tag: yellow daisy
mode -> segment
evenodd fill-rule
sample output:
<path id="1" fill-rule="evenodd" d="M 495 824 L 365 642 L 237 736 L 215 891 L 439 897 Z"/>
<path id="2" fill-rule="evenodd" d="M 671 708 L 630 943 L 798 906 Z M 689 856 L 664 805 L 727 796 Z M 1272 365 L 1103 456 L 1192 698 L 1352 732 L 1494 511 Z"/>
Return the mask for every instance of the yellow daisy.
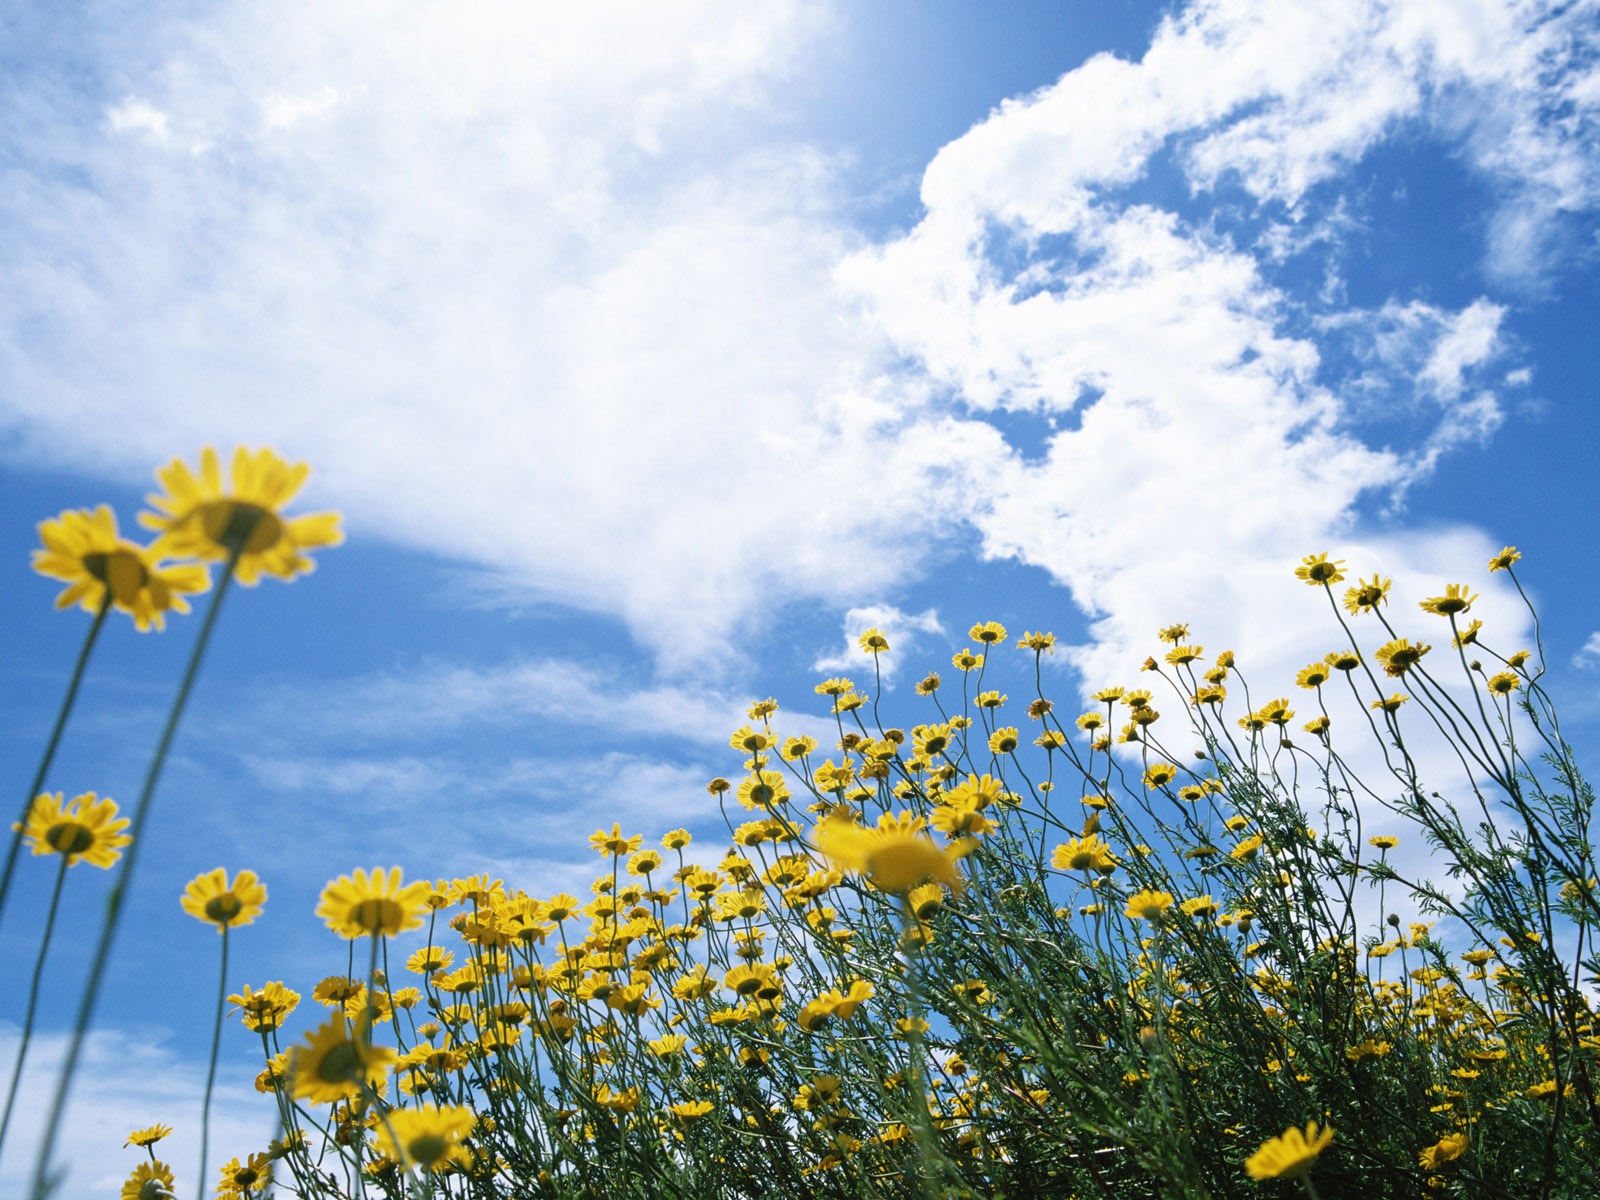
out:
<path id="1" fill-rule="evenodd" d="M 321 895 L 316 912 L 334 932 L 350 940 L 363 936 L 390 936 L 420 926 L 430 885 L 425 881 L 402 885 L 402 870 L 396 866 L 386 871 L 376 867 L 369 873 L 361 868 L 328 884 Z"/>
<path id="2" fill-rule="evenodd" d="M 271 1164 L 267 1154 L 256 1153 L 248 1156 L 242 1164 L 237 1156 L 220 1169 L 222 1178 L 216 1193 L 218 1197 L 247 1197 L 265 1187 L 271 1178 Z"/>
<path id="3" fill-rule="evenodd" d="M 220 932 L 227 928 L 248 925 L 262 912 L 267 895 L 266 889 L 252 870 L 241 870 L 230 885 L 225 868 L 218 867 L 193 879 L 187 884 L 180 903 L 184 911 L 200 920 L 215 924 Z"/>
<path id="4" fill-rule="evenodd" d="M 887 892 L 904 893 L 931 878 L 958 890 L 963 882 L 956 866 L 958 855 L 950 848 L 941 848 L 923 832 L 926 823 L 920 818 L 904 817 L 898 818 L 885 813 L 877 828 L 866 828 L 840 817 L 829 818 L 817 826 L 814 837 L 817 847 L 840 867 L 866 874 L 877 887 Z"/>
<path id="5" fill-rule="evenodd" d="M 1329 1126 L 1319 1133 L 1315 1122 L 1308 1122 L 1303 1133 L 1299 1128 L 1291 1127 L 1278 1137 L 1270 1139 L 1245 1161 L 1247 1174 L 1258 1180 L 1273 1178 L 1298 1179 L 1308 1174 L 1320 1154 L 1332 1141 L 1335 1132 Z"/>
<path id="6" fill-rule="evenodd" d="M 121 849 L 131 844 L 133 838 L 123 832 L 131 823 L 128 818 L 117 818 L 118 806 L 109 798 L 99 799 L 94 792 L 83 793 L 63 806 L 63 792 L 39 794 L 29 809 L 25 823 L 13 825 L 13 831 L 21 832 L 35 856 L 55 853 L 64 855 L 69 866 L 81 861 L 108 870 L 120 857 Z"/>
<path id="7" fill-rule="evenodd" d="M 132 1131 L 123 1147 L 132 1146 L 146 1148 L 172 1134 L 172 1127 L 163 1123 L 158 1123 L 150 1127 Z"/>
<path id="8" fill-rule="evenodd" d="M 475 1126 L 477 1118 L 470 1108 L 458 1105 L 446 1106 L 423 1105 L 412 1109 L 393 1109 L 375 1130 L 379 1150 L 398 1161 L 419 1166 L 430 1172 L 436 1172 L 451 1165 L 468 1166 L 471 1161 L 470 1151 L 461 1144 Z"/>
<path id="9" fill-rule="evenodd" d="M 357 1093 L 362 1083 L 373 1089 L 383 1080 L 388 1065 L 397 1055 L 393 1049 L 372 1044 L 364 1022 L 357 1021 L 353 1030 L 342 1015 L 334 1014 L 327 1023 L 307 1035 L 306 1044 L 292 1047 L 289 1052 L 288 1073 L 291 1096 L 315 1103 L 337 1102 Z"/>
<path id="10" fill-rule="evenodd" d="M 231 465 L 231 486 L 225 488 L 216 451 L 209 447 L 202 451 L 198 476 L 179 458 L 156 472 L 165 491 L 146 496 L 154 511 L 140 513 L 139 523 L 160 533 L 153 548 L 175 556 L 226 561 L 238 550 L 234 574 L 245 585 L 256 585 L 263 572 L 287 581 L 314 569 L 314 562 L 303 552 L 342 543 L 339 514 L 330 512 L 287 518 L 280 511 L 295 496 L 310 472 L 307 464 L 290 464 L 268 448 L 253 452 L 241 447 L 236 450 Z"/>
<path id="11" fill-rule="evenodd" d="M 170 1167 L 158 1160 L 138 1164 L 123 1185 L 120 1194 L 121 1200 L 166 1200 L 173 1195 L 175 1180 Z"/>
<path id="12" fill-rule="evenodd" d="M 201 564 L 163 565 L 157 554 L 119 536 L 116 519 L 110 507 L 102 505 L 94 510 L 67 510 L 37 526 L 44 549 L 34 551 L 32 565 L 36 572 L 69 583 L 56 599 L 56 607 L 65 609 L 75 604 L 94 614 L 106 603 L 131 614 L 138 630 L 163 629 L 166 611 L 189 612 L 185 596 L 204 592 L 211 586 L 208 570 Z"/>
<path id="13" fill-rule="evenodd" d="M 1143 890 L 1129 897 L 1125 909 L 1125 914 L 1129 917 L 1153 922 L 1158 921 L 1172 904 L 1174 897 L 1165 891 Z"/>
<path id="14" fill-rule="evenodd" d="M 241 992 L 228 996 L 229 1003 L 236 1006 L 246 1027 L 254 1032 L 272 1032 L 281 1028 L 283 1021 L 297 1008 L 301 995 L 279 982 L 268 982 L 259 992 L 246 983 Z"/>

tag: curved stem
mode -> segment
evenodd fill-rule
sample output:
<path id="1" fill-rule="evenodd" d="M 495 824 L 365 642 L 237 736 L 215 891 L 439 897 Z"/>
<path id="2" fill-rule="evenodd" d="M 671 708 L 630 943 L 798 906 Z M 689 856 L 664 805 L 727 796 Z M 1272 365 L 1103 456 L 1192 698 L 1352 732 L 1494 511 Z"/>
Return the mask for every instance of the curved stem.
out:
<path id="1" fill-rule="evenodd" d="M 18 821 L 18 826 L 11 839 L 4 868 L 0 875 L 0 915 L 4 912 L 5 904 L 29 813 L 43 785 L 53 760 L 86 669 L 89 658 L 111 606 L 112 597 L 109 587 L 85 639 L 70 679 L 67 691 L 33 781 L 29 788 Z"/>
<path id="2" fill-rule="evenodd" d="M 72 1035 L 51 1103 L 29 1193 L 36 1200 L 43 1200 L 55 1182 L 49 1176 L 50 1159 L 58 1135 L 69 1089 L 86 1036 L 112 947 L 122 906 L 143 841 L 142 835 L 159 778 L 175 736 L 232 577 L 243 539 L 236 544 L 209 608 L 162 733 L 135 808 L 130 831 L 132 837 L 122 874 L 108 896 L 101 934 L 81 1000 Z"/>
<path id="3" fill-rule="evenodd" d="M 3 1118 L 0 1118 L 0 1149 L 3 1149 L 5 1137 L 13 1111 L 25 1059 L 29 1047 L 46 956 L 49 948 L 67 869 L 71 864 L 71 857 L 64 853 L 52 893 L 42 940 L 31 982 L 27 1007 L 16 1059 L 7 1094 Z"/>

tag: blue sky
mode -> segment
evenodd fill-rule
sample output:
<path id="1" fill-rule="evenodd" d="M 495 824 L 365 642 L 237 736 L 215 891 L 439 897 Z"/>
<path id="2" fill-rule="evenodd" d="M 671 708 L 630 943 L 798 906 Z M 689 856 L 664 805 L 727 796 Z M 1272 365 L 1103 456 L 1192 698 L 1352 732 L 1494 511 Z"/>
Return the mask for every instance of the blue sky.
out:
<path id="1" fill-rule="evenodd" d="M 323 882 L 360 864 L 443 878 L 487 870 L 539 895 L 587 883 L 593 826 L 720 828 L 703 781 L 738 769 L 725 740 L 752 698 L 778 697 L 793 733 L 820 725 L 816 677 L 845 672 L 847 641 L 868 623 L 890 632 L 896 706 L 916 721 L 907 683 L 947 661 L 975 620 L 1052 631 L 1074 648 L 1052 661 L 1058 696 L 1131 679 L 1160 625 L 1187 619 L 1200 639 L 1281 680 L 1328 647 L 1327 615 L 1289 574 L 1301 555 L 1324 550 L 1395 577 L 1400 602 L 1467 581 L 1509 650 L 1530 631 L 1484 561 L 1514 542 L 1542 611 L 1552 690 L 1579 745 L 1600 726 L 1600 616 L 1594 609 L 1600 194 L 1600 21 L 1594 4 L 1354 2 L 1330 12 L 1270 4 L 699 2 L 670 5 L 128 4 L 87 14 L 21 3 L 0 24 L 4 183 L 0 195 L 0 544 L 10 548 L 0 695 L 6 786 L 24 790 L 88 618 L 51 610 L 52 585 L 26 571 L 37 522 L 66 508 L 111 502 L 129 528 L 156 465 L 204 446 L 269 445 L 316 468 L 298 509 L 342 509 L 350 538 L 303 581 L 233 594 L 159 799 L 70 1139 L 70 1196 L 97 1193 L 132 1165 L 126 1130 L 160 1119 L 180 1126 L 176 1166 L 190 1162 L 217 940 L 177 909 L 183 882 L 216 865 L 257 869 L 272 891 L 266 917 L 237 937 L 234 981 L 310 983 L 344 965 L 311 913 Z M 109 630 L 49 788 L 132 799 L 195 626 L 179 620 L 163 637 Z M 75 869 L 46 997 L 75 996 L 105 878 Z M 268 1132 L 247 1037 L 235 1028 L 221 1154 L 244 1153 Z M 32 861 L 0 930 L 7 961 L 31 961 L 49 872 Z M 23 1129 L 0 1161 L 5 1187 L 31 1158 Z M 0 1035 L 12 1047 L 22 999 L 7 990 Z M 48 1013 L 37 1061 L 46 1066 L 65 1016 Z"/>

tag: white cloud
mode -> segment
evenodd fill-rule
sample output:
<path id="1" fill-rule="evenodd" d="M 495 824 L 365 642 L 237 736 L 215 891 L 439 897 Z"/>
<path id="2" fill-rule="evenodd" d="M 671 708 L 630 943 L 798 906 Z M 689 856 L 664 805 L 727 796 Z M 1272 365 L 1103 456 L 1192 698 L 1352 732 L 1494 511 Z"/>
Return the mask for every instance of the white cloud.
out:
<path id="1" fill-rule="evenodd" d="M 268 97 L 262 105 L 262 125 L 265 130 L 286 130 L 303 121 L 324 115 L 340 102 L 340 95 L 337 89 L 327 84 L 313 92 L 301 95 L 279 95 Z"/>
<path id="2" fill-rule="evenodd" d="M 1584 7 L 1360 3 L 1330 11 L 1222 0 L 1191 5 L 1163 24 L 1140 62 L 1098 56 L 1031 96 L 1012 100 L 937 155 L 922 182 L 926 216 L 909 234 L 874 247 L 849 226 L 836 162 L 773 136 L 778 92 L 832 29 L 827 8 L 792 0 L 659 6 L 414 6 L 399 14 L 356 2 L 268 10 L 238 2 L 191 26 L 132 26 L 107 43 L 148 64 L 122 109 L 125 131 L 217 152 L 168 156 L 95 128 L 45 124 L 20 151 L 80 161 L 87 187 L 37 181 L 5 205 L 21 252 L 0 306 L 0 367 L 14 383 L 0 403 L 15 453 L 139 475 L 180 446 L 266 440 L 319 465 L 312 497 L 347 507 L 358 535 L 380 533 L 493 570 L 525 594 L 621 616 L 668 670 L 705 676 L 732 662 L 738 638 L 781 603 L 805 597 L 840 609 L 893 593 L 951 535 L 975 525 L 989 550 L 1042 565 L 1099 615 L 1182 581 L 1193 597 L 1223 593 L 1220 576 L 1288 560 L 1342 532 L 1364 491 L 1401 491 L 1452 447 L 1493 431 L 1500 405 L 1481 375 L 1500 353 L 1501 306 L 1483 298 L 1457 310 L 1406 300 L 1317 323 L 1266 274 L 1276 260 L 1360 235 L 1338 189 L 1350 165 L 1387 137 L 1434 136 L 1529 213 L 1530 263 L 1560 215 L 1593 203 L 1595 86 Z M 1370 391 L 1392 410 L 1404 360 L 1428 403 L 1395 450 L 1352 423 L 1369 415 L 1327 379 L 1326 330 L 1384 332 L 1407 332 L 1405 352 L 1373 360 Z M 1270 229 L 1246 249 L 1213 223 L 1162 210 L 1127 193 L 1165 153 L 1201 198 L 1242 191 Z M 1025 462 L 986 418 L 999 407 L 1060 418 L 1043 458 Z M 1339 295 L 1333 270 L 1318 304 Z"/>
<path id="3" fill-rule="evenodd" d="M 1383 139 L 1425 132 L 1462 146 L 1473 165 L 1515 190 L 1529 180 L 1529 158 L 1489 155 L 1462 123 L 1467 113 L 1526 113 L 1547 156 L 1572 164 L 1600 158 L 1583 124 L 1540 123 L 1532 114 L 1554 68 L 1566 85 L 1589 68 L 1557 45 L 1562 37 L 1593 40 L 1577 19 L 1480 5 L 1465 13 L 1424 5 L 1347 4 L 1335 13 L 1222 0 L 1191 6 L 1163 25 L 1139 63 L 1100 56 L 1026 99 L 1010 102 L 939 153 L 924 177 L 925 218 L 905 236 L 854 255 L 841 272 L 894 343 L 978 409 L 1044 410 L 1067 418 L 1032 462 L 985 446 L 967 457 L 986 553 L 1044 566 L 1096 620 L 1079 658 L 1096 684 L 1140 661 L 1157 626 L 1187 617 L 1227 644 L 1247 638 L 1285 670 L 1313 649 L 1306 639 L 1273 649 L 1299 556 L 1350 542 L 1358 499 L 1375 489 L 1399 497 L 1455 447 L 1490 436 L 1503 417 L 1485 370 L 1501 355 L 1504 307 L 1483 297 L 1459 309 L 1396 299 L 1372 311 L 1332 309 L 1304 322 L 1308 297 L 1287 294 L 1265 276 L 1266 266 L 1311 244 L 1299 234 L 1269 231 L 1260 262 L 1212 222 L 1153 207 L 1128 190 L 1166 150 L 1198 191 L 1241 185 L 1269 216 L 1286 205 L 1292 227 L 1308 221 L 1313 241 L 1335 244 L 1359 229 L 1343 211 L 1344 194 L 1312 196 Z M 1459 552 L 1456 572 L 1482 560 L 1486 540 L 1467 530 L 1384 536 L 1387 573 L 1437 576 L 1437 548 Z M 1341 381 L 1327 355 L 1354 351 L 1366 372 Z M 1404 436 L 1386 449 L 1385 428 Z"/>
<path id="4" fill-rule="evenodd" d="M 152 144 L 165 149 L 173 143 L 167 115 L 140 98 L 129 96 L 115 106 L 107 110 L 106 116 L 111 130 L 117 133 L 128 133 L 141 135 Z"/>
<path id="5" fill-rule="evenodd" d="M 180 1196 L 201 1194 L 194 1181 L 199 1157 L 200 1110 L 207 1064 L 180 1058 L 167 1043 L 167 1036 L 147 1030 L 99 1030 L 86 1040 L 57 1143 L 54 1164 L 67 1170 L 60 1187 L 50 1194 L 57 1200 L 85 1200 L 119 1194 L 122 1183 L 146 1152 L 122 1146 L 131 1131 L 159 1123 L 173 1126 L 173 1135 L 157 1145 L 157 1155 L 174 1169 Z M 16 1196 L 28 1195 L 48 1104 L 66 1048 L 65 1034 L 34 1034 L 23 1074 L 18 1107 L 5 1144 L 8 1152 L 0 1166 L 0 1191 Z M 208 1176 L 231 1158 L 264 1150 L 274 1135 L 276 1112 L 269 1098 L 257 1094 L 232 1061 L 224 1060 L 219 1069 L 212 1105 Z M 0 1023 L 0 1059 L 8 1079 L 18 1044 L 18 1027 Z"/>
<path id="6" fill-rule="evenodd" d="M 209 441 L 271 442 L 318 465 L 317 491 L 352 511 L 359 533 L 381 533 L 500 570 L 537 596 L 620 614 L 673 665 L 703 667 L 772 596 L 817 595 L 845 604 L 894 580 L 913 555 L 894 544 L 902 521 L 937 514 L 944 425 L 921 423 L 904 390 L 885 406 L 876 366 L 884 348 L 860 330 L 838 297 L 830 270 L 856 239 L 837 218 L 833 164 L 809 149 L 772 140 L 766 94 L 805 50 L 821 16 L 809 3 L 708 1 L 666 8 L 430 5 L 378 17 L 364 5 L 310 5 L 293 14 L 234 4 L 188 36 L 167 26 L 127 33 L 162 70 L 143 82 L 173 139 L 214 144 L 206 156 L 156 156 L 74 127 L 41 129 L 29 150 L 81 159 L 92 187 L 27 191 L 7 214 L 28 246 L 0 308 L 0 361 L 16 371 L 3 416 L 34 453 L 140 475 L 177 448 Z"/>
<path id="7" fill-rule="evenodd" d="M 671 738 L 692 745 L 725 745 L 728 734 L 746 720 L 745 710 L 753 698 L 708 688 L 632 682 L 607 664 L 554 659 L 531 659 L 484 668 L 425 662 L 400 673 L 373 674 L 305 694 L 297 690 L 274 690 L 251 696 L 246 713 L 237 719 L 251 728 L 274 729 L 293 742 L 309 737 L 350 746 L 374 738 L 448 736 L 464 726 L 501 728 L 559 727 L 563 729 L 605 727 L 619 737 Z"/>
<path id="8" fill-rule="evenodd" d="M 1600 630 L 1590 634 L 1590 635 L 1573 659 L 1573 666 L 1581 668 L 1590 668 L 1600 665 Z"/>

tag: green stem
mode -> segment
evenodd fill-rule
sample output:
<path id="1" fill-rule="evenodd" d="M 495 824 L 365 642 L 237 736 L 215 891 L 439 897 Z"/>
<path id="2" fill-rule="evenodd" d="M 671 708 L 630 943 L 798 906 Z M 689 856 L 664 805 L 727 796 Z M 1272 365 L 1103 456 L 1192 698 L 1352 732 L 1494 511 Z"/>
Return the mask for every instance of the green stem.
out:
<path id="1" fill-rule="evenodd" d="M 142 834 L 159 778 L 195 681 L 243 545 L 243 538 L 238 539 L 203 623 L 135 807 L 130 832 L 132 838 L 123 872 L 108 896 L 101 934 L 79 1007 L 69 1047 L 59 1075 L 49 1111 L 29 1193 L 36 1200 L 43 1200 L 56 1182 L 49 1177 L 49 1167 L 71 1083 L 86 1036 L 114 940 L 123 903 L 143 841 Z"/>
<path id="2" fill-rule="evenodd" d="M 204 1196 L 206 1187 L 209 1128 L 209 1117 L 226 998 L 229 950 L 229 926 L 225 923 L 220 927 L 222 939 L 221 964 L 218 995 L 202 1112 L 200 1164 L 196 1196 Z"/>
<path id="3" fill-rule="evenodd" d="M 5 904 L 28 817 L 36 798 L 40 792 L 57 749 L 87 666 L 88 661 L 112 602 L 112 592 L 108 589 L 94 618 L 78 657 L 60 710 L 32 784 L 28 790 L 16 830 L 11 839 L 3 872 L 0 876 L 0 915 L 4 912 Z"/>
<path id="4" fill-rule="evenodd" d="M 2 1149 L 13 1111 L 25 1059 L 30 1042 L 42 977 L 42 973 L 51 939 L 67 869 L 71 864 L 71 855 L 63 854 L 51 898 L 43 938 L 32 977 L 27 1008 L 11 1080 L 9 1085 L 3 1117 L 0 1121 L 0 1149 Z"/>

